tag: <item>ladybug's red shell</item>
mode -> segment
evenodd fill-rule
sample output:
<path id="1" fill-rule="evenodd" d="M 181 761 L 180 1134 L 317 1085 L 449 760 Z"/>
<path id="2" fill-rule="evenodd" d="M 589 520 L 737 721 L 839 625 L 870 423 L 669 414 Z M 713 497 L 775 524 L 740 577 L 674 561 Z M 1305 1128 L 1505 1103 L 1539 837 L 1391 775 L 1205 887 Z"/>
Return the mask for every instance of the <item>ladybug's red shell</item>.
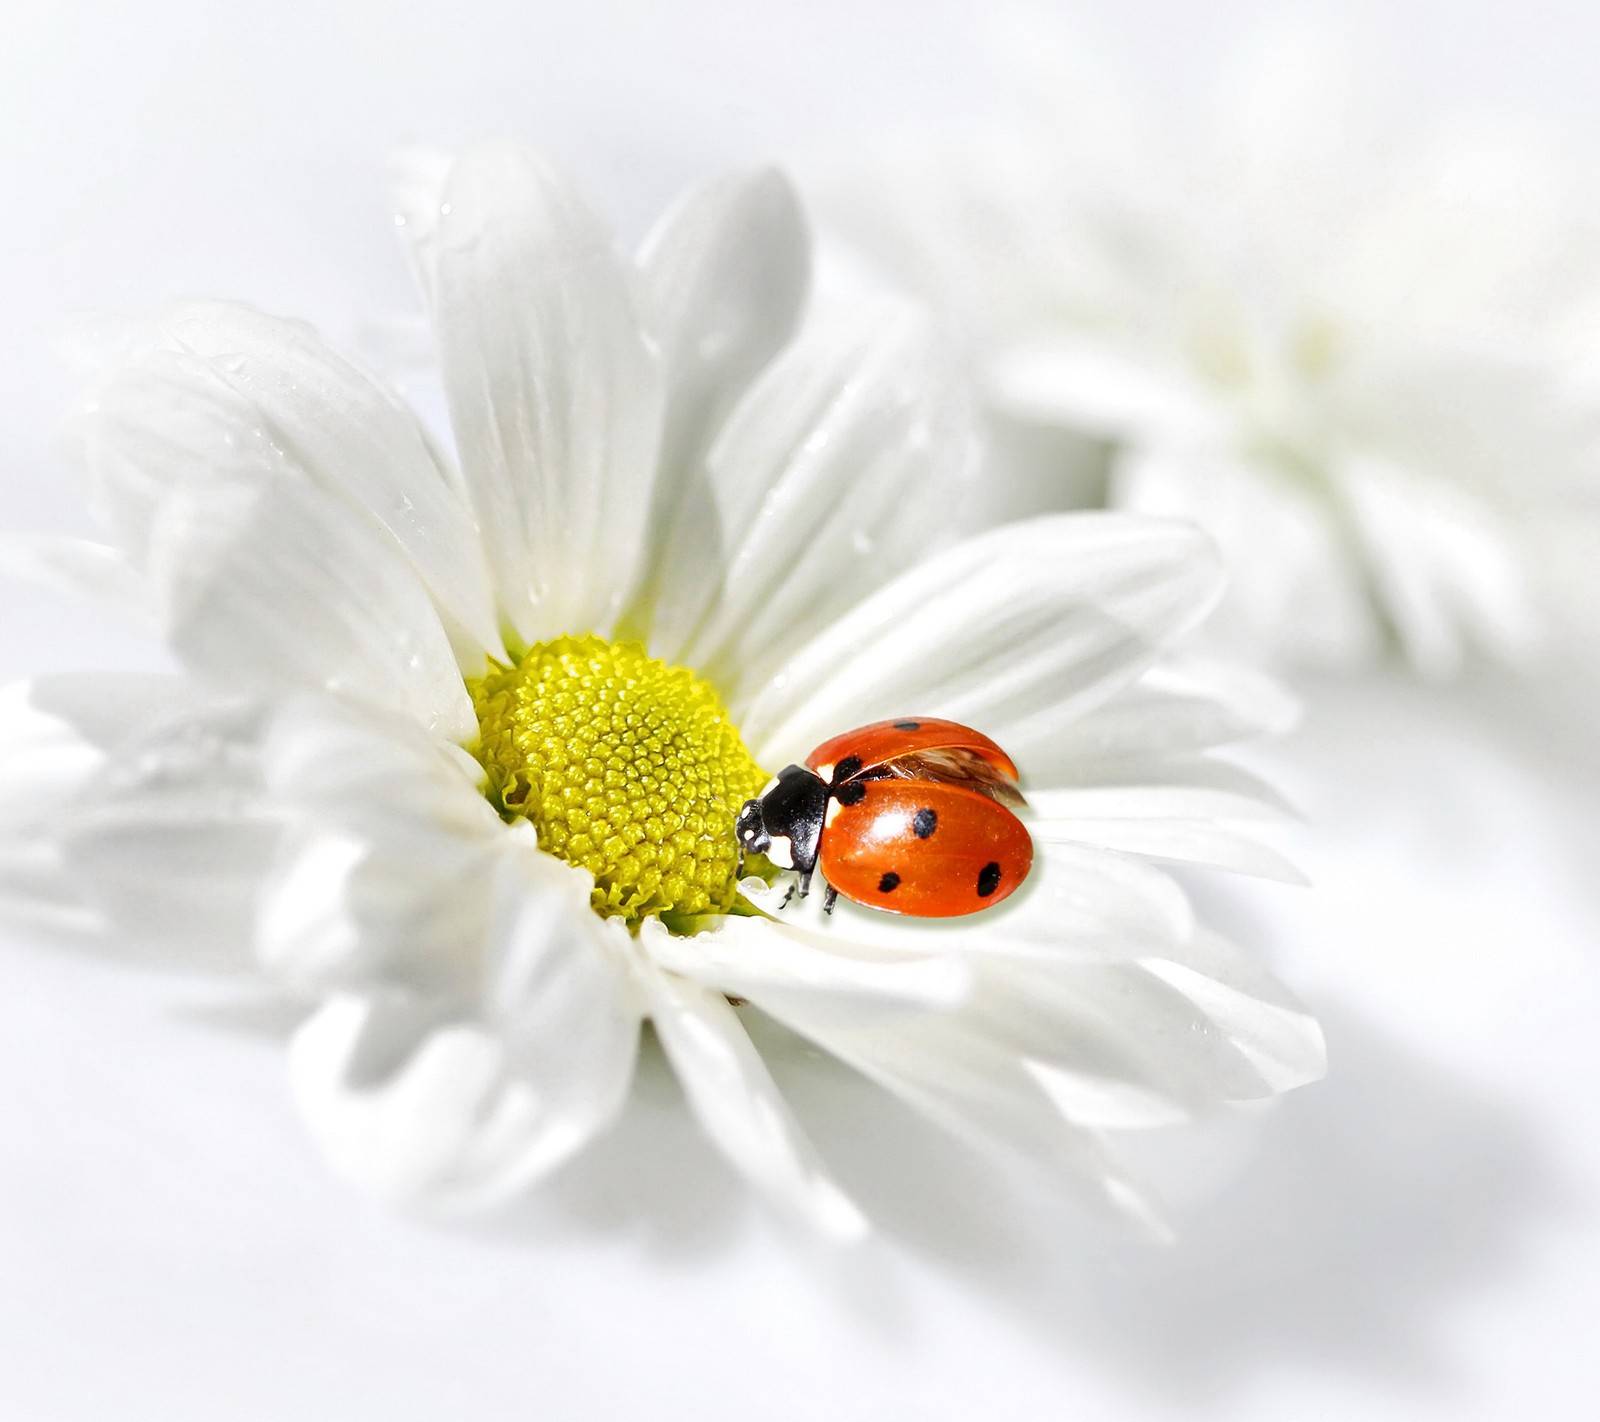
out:
<path id="1" fill-rule="evenodd" d="M 1033 842 L 1025 826 L 1011 811 L 985 794 L 955 785 L 916 779 L 872 779 L 860 782 L 864 794 L 852 803 L 833 801 L 821 839 L 818 866 L 829 885 L 856 902 L 886 911 L 922 917 L 952 917 L 973 913 L 1004 900 L 1022 884 L 1032 864 Z"/>
<path id="2" fill-rule="evenodd" d="M 807 757 L 806 765 L 828 782 L 849 778 L 890 761 L 925 752 L 946 750 L 967 751 L 990 764 L 1013 782 L 1018 779 L 1017 768 L 1005 751 L 990 738 L 971 728 L 952 721 L 922 717 L 880 721 L 852 730 L 823 742 Z M 839 768 L 852 759 L 859 763 L 845 775 L 836 774 Z"/>

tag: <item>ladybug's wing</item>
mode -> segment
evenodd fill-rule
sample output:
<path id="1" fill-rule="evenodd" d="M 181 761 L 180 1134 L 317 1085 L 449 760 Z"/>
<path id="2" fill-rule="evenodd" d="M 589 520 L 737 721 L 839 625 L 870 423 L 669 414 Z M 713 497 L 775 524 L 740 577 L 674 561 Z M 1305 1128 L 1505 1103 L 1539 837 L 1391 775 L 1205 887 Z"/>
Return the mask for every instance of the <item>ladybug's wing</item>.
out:
<path id="1" fill-rule="evenodd" d="M 852 759 L 859 762 L 859 769 L 837 778 L 841 780 L 895 760 L 932 751 L 961 751 L 996 768 L 1007 780 L 1016 781 L 1019 773 L 1008 755 L 992 740 L 976 730 L 952 721 L 921 717 L 912 717 L 876 722 L 836 736 L 817 747 L 807 759 L 807 766 L 832 784 L 836 767 Z"/>
<path id="2" fill-rule="evenodd" d="M 1024 807 L 1027 802 L 1015 782 L 994 765 L 966 748 L 946 748 L 915 753 L 886 762 L 878 770 L 877 774 L 956 785 L 975 791 L 1014 809 Z"/>
<path id="3" fill-rule="evenodd" d="M 1034 846 L 1026 828 L 1012 812 L 985 795 L 957 786 L 917 780 L 877 779 L 862 782 L 865 793 L 855 804 L 832 803 L 817 864 L 829 885 L 856 902 L 893 912 L 925 917 L 953 917 L 975 912 L 1001 901 L 1021 885 L 1031 866 Z"/>

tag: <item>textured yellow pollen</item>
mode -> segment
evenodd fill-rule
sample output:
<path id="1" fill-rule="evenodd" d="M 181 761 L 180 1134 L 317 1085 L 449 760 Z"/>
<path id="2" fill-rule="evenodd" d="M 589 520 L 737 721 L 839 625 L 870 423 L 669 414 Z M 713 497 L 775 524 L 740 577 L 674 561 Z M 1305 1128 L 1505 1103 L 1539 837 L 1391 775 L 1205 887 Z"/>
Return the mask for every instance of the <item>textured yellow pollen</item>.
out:
<path id="1" fill-rule="evenodd" d="M 468 681 L 481 731 L 475 754 L 487 773 L 486 793 L 505 818 L 531 820 L 542 849 L 589 871 L 596 881 L 591 904 L 602 916 L 621 916 L 634 925 L 646 916 L 726 912 L 735 905 L 739 857 L 732 824 L 743 801 L 757 794 L 768 778 L 752 759 L 713 689 L 691 671 L 650 658 L 641 645 L 581 635 L 533 645 L 511 666 L 495 666 L 484 678 Z"/>

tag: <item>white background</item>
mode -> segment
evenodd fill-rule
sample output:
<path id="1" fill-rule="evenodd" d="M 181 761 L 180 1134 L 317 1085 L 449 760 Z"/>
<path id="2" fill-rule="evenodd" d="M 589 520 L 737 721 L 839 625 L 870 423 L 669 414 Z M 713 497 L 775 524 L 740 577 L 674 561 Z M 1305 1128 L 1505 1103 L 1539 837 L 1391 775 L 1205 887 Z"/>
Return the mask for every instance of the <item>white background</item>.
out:
<path id="1" fill-rule="evenodd" d="M 810 1418 L 1589 1418 L 1600 1412 L 1594 1324 L 1600 1313 L 1600 941 L 1600 761 L 1571 664 L 1539 690 L 1484 678 L 1451 695 L 1395 683 L 1312 687 L 1308 726 L 1270 759 L 1313 822 L 1292 847 L 1317 882 L 1313 891 L 1199 884 L 1206 913 L 1264 955 L 1327 1019 L 1333 1071 L 1275 1111 L 1148 1143 L 1152 1168 L 1177 1200 L 1182 1242 L 1167 1252 L 1099 1235 L 1055 1203 L 1030 1197 L 794 1044 L 774 1043 L 782 1077 L 841 1177 L 885 1227 L 866 1251 L 835 1257 L 776 1226 L 698 1140 L 659 1062 L 647 1061 L 633 1110 L 615 1135 L 513 1215 L 464 1232 L 387 1216 L 330 1180 L 294 1120 L 281 1074 L 280 1022 L 214 990 L 6 938 L 0 945 L 0 1416 L 8 1419 L 211 1419 Z M 8 3 L 0 21 L 0 528 L 83 528 L 54 440 L 73 388 L 54 346 L 75 311 L 145 309 L 177 293 L 229 295 L 313 320 L 339 342 L 408 307 L 411 295 L 389 228 L 380 162 L 394 142 L 516 134 L 556 152 L 631 236 L 680 185 L 732 163 L 791 161 L 985 110 L 994 97 L 982 3 L 637 4 L 456 3 Z M 1323 6 L 1415 109 L 1488 108 L 1538 121 L 1594 159 L 1600 26 L 1589 3 Z M 1277 5 L 1105 0 L 1087 14 L 1137 81 L 1162 97 L 1200 93 L 1241 36 Z M 0 585 L 0 679 L 68 667 L 150 664 L 154 654 L 96 614 Z"/>

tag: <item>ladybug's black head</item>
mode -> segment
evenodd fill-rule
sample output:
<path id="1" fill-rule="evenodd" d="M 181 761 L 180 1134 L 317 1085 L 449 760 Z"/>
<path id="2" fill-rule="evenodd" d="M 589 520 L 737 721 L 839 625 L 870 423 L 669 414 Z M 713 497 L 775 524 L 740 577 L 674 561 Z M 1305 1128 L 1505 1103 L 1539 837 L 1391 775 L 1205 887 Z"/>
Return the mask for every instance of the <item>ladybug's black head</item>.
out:
<path id="1" fill-rule="evenodd" d="M 758 798 L 745 802 L 734 827 L 742 852 L 762 855 L 779 868 L 809 873 L 815 865 L 829 796 L 827 784 L 806 767 L 790 765 L 771 781 Z"/>
<path id="2" fill-rule="evenodd" d="M 770 847 L 770 836 L 765 823 L 761 800 L 752 799 L 745 802 L 736 820 L 736 833 L 741 850 L 746 853 L 765 854 Z"/>

